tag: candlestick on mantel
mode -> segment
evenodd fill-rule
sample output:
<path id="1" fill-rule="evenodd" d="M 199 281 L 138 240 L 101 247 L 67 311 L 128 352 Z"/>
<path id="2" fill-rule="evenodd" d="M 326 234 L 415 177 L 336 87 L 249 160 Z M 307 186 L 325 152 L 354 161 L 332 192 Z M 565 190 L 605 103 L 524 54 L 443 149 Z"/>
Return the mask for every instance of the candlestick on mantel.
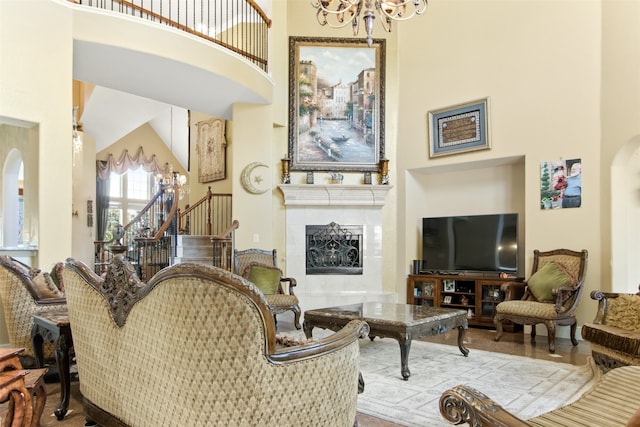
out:
<path id="1" fill-rule="evenodd" d="M 282 175 L 282 183 L 285 184 L 290 184 L 290 159 L 287 157 L 281 159 Z"/>
<path id="2" fill-rule="evenodd" d="M 389 185 L 388 165 L 389 160 L 385 158 L 382 158 L 379 163 L 380 175 L 380 184 L 383 185 Z"/>

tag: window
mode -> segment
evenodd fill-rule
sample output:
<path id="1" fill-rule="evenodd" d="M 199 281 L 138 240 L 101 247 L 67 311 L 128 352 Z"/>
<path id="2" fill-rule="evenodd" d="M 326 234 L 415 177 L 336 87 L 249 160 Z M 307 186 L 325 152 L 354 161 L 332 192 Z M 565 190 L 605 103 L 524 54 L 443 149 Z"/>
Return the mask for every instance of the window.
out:
<path id="1" fill-rule="evenodd" d="M 146 205 L 155 193 L 155 178 L 153 173 L 147 172 L 141 167 L 135 170 L 129 170 L 121 175 L 116 173 L 110 173 L 110 190 L 109 194 L 110 200 L 109 207 L 107 232 L 105 237 L 106 241 L 112 238 L 114 229 L 118 224 L 125 225 L 131 221 Z"/>

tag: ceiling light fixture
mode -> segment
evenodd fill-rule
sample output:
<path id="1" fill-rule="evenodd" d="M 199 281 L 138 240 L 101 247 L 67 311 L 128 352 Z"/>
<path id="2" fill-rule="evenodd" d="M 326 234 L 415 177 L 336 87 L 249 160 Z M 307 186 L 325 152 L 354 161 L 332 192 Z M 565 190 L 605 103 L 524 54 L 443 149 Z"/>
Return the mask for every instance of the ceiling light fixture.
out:
<path id="1" fill-rule="evenodd" d="M 391 32 L 391 21 L 403 21 L 424 13 L 427 8 L 428 0 L 311 0 L 311 5 L 317 9 L 316 18 L 321 26 L 328 25 L 332 28 L 341 28 L 351 23 L 354 36 L 357 36 L 359 27 L 359 18 L 362 14 L 367 34 L 367 42 L 370 47 L 373 42 L 373 29 L 376 11 L 381 18 L 381 22 L 385 31 Z"/>

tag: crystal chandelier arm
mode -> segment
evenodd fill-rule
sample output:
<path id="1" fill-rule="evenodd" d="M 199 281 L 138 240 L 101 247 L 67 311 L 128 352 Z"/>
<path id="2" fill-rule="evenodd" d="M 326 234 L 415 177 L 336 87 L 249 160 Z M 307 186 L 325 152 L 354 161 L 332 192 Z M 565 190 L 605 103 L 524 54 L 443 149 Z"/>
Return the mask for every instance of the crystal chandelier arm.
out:
<path id="1" fill-rule="evenodd" d="M 341 28 L 351 23 L 354 29 L 354 35 L 357 35 L 357 22 L 356 18 L 359 16 L 361 7 L 360 0 L 336 0 L 337 5 L 335 11 L 329 8 L 333 0 L 310 0 L 311 6 L 317 9 L 316 17 L 319 24 L 323 26 L 327 25 L 332 28 Z"/>
<path id="2" fill-rule="evenodd" d="M 426 11 L 428 4 L 428 0 L 376 0 L 376 8 L 380 14 L 386 18 L 387 24 L 391 25 L 389 20 L 402 21 L 410 19 L 416 15 L 421 15 Z M 409 4 L 413 5 L 413 9 L 410 14 L 406 14 Z"/>

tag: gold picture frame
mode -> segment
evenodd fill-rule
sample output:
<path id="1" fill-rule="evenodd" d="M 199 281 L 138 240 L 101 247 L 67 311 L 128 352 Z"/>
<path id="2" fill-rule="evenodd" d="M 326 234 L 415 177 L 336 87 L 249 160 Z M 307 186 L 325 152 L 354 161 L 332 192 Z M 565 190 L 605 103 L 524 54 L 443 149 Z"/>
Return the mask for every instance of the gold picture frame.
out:
<path id="1" fill-rule="evenodd" d="M 380 160 L 384 158 L 384 131 L 385 61 L 385 39 L 374 39 L 370 47 L 364 39 L 290 37 L 289 50 L 289 154 L 292 171 L 338 171 L 377 172 Z"/>

